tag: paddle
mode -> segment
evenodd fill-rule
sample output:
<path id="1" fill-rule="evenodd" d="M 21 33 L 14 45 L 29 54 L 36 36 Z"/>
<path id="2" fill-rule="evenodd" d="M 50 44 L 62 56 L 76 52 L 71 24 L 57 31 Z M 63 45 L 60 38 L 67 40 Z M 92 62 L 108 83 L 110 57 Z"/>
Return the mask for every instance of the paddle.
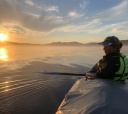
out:
<path id="1" fill-rule="evenodd" d="M 56 72 L 37 72 L 35 73 L 43 74 L 47 74 L 60 75 L 67 75 L 80 76 L 86 76 L 86 74 L 82 74 L 72 73 L 68 73 Z"/>
<path id="2" fill-rule="evenodd" d="M 62 75 L 75 76 L 85 76 L 87 82 L 87 79 L 94 79 L 93 74 L 94 73 L 87 73 L 83 74 L 73 73 L 69 73 L 55 72 L 35 72 L 41 74 L 45 74 L 58 75 Z"/>

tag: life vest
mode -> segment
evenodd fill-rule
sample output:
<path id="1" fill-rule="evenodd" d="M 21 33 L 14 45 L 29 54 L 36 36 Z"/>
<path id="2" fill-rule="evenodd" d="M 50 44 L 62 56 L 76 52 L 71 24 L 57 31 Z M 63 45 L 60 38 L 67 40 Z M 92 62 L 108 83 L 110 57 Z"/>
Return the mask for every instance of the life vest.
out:
<path id="1" fill-rule="evenodd" d="M 114 73 L 116 74 L 115 75 L 114 80 L 119 80 L 123 81 L 127 79 L 128 77 L 128 60 L 125 55 L 121 53 L 120 56 L 120 67 L 118 71 Z"/>
<path id="2" fill-rule="evenodd" d="M 128 77 L 128 60 L 124 54 L 120 53 L 120 56 L 119 56 L 116 55 L 111 57 L 119 57 L 119 60 L 120 62 L 118 71 L 113 74 L 114 76 L 114 80 L 118 80 L 119 82 L 119 80 L 122 81 L 126 80 Z M 100 60 L 97 65 L 97 71 L 101 70 L 99 69 L 105 68 L 107 63 L 106 58 L 105 60 L 104 58 Z"/>

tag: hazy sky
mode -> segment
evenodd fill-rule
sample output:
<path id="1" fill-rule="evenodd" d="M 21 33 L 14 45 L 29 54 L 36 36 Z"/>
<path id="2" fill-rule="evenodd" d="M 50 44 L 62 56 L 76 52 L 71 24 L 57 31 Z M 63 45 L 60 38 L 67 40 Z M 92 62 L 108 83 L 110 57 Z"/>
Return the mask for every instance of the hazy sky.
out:
<path id="1" fill-rule="evenodd" d="M 0 0 L 0 33 L 3 33 L 8 35 L 8 40 L 12 41 L 21 42 L 40 43 L 59 42 L 57 41 L 68 42 L 75 41 L 84 43 L 89 42 L 97 41 L 97 42 L 101 41 L 107 36 L 114 35 L 118 37 L 120 38 L 118 39 L 128 39 L 128 0 Z"/>

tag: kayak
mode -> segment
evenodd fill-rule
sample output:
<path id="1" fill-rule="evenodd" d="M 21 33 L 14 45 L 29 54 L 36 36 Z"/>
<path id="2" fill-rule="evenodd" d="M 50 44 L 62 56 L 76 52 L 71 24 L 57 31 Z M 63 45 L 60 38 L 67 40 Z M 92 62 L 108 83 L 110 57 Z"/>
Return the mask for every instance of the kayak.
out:
<path id="1" fill-rule="evenodd" d="M 118 82 L 113 80 L 101 79 L 85 80 L 85 78 L 83 78 L 78 80 L 77 80 L 75 84 L 73 86 L 65 96 L 65 98 L 58 109 L 56 113 L 57 114 L 128 114 L 128 81 L 124 82 Z"/>

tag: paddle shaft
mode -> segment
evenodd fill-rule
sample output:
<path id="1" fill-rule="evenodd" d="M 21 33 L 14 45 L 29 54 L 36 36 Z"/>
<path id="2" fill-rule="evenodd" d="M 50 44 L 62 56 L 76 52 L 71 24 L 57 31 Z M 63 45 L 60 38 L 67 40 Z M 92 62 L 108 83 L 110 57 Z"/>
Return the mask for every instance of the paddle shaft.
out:
<path id="1" fill-rule="evenodd" d="M 85 76 L 85 74 L 81 74 L 69 73 L 60 73 L 60 75 L 68 75 L 81 76 Z"/>
<path id="2" fill-rule="evenodd" d="M 36 72 L 40 74 L 45 74 L 58 75 L 66 75 L 79 76 L 86 76 L 86 74 L 80 74 L 76 73 L 78 74 L 74 73 L 67 73 L 55 72 Z"/>

